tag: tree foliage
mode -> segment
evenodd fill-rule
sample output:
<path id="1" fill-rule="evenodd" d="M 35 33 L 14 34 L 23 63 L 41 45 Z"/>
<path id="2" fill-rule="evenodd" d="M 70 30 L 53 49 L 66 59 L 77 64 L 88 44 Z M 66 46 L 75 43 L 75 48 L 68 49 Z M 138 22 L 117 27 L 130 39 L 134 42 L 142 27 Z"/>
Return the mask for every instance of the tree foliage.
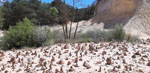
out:
<path id="1" fill-rule="evenodd" d="M 5 2 L 3 6 L 3 13 L 5 13 L 4 16 L 4 20 L 5 18 L 3 28 L 6 29 L 7 29 L 11 26 L 15 26 L 16 24 L 16 22 L 23 20 L 24 17 L 26 17 L 30 19 L 35 25 L 52 25 L 56 23 L 59 24 L 61 24 L 68 21 L 72 19 L 73 14 L 75 14 L 73 22 L 74 21 L 86 20 L 90 18 L 91 18 L 94 13 L 95 4 L 94 6 L 94 4 L 85 8 L 78 9 L 72 6 L 68 5 L 63 2 L 61 1 L 63 0 L 55 0 L 51 3 L 43 3 L 39 0 L 14 0 L 11 2 Z M 58 15 L 54 20 L 54 16 L 57 15 L 58 13 Z M 52 11 L 51 13 L 49 12 Z"/>
<path id="2" fill-rule="evenodd" d="M 59 12 L 58 11 L 56 7 L 52 7 L 51 9 L 50 7 L 50 14 L 55 17 L 57 16 Z"/>
<path id="3" fill-rule="evenodd" d="M 22 47 L 37 47 L 41 46 L 50 45 L 54 43 L 56 39 L 54 39 L 58 36 L 55 35 L 51 32 L 50 32 L 49 28 L 37 27 L 35 27 L 34 23 L 32 23 L 29 19 L 25 17 L 23 20 L 24 21 L 19 21 L 16 26 L 11 26 L 7 32 L 5 32 L 5 34 L 0 40 L 1 40 L 0 43 L 0 48 L 2 48 L 4 50 L 9 50 L 13 48 L 18 49 L 20 49 Z"/>
<path id="4" fill-rule="evenodd" d="M 4 49 L 19 48 L 23 46 L 31 46 L 33 45 L 32 41 L 33 42 L 32 38 L 33 40 L 32 34 L 34 30 L 34 25 L 28 18 L 24 18 L 23 21 L 18 22 L 17 24 L 18 25 L 14 27 L 10 27 L 8 33 L 7 31 L 2 39 L 2 41 L 1 45 L 3 49 Z"/>
<path id="5" fill-rule="evenodd" d="M 0 7 L 0 29 L 2 29 L 4 21 L 4 16 L 3 18 L 4 14 L 2 11 L 2 7 Z"/>

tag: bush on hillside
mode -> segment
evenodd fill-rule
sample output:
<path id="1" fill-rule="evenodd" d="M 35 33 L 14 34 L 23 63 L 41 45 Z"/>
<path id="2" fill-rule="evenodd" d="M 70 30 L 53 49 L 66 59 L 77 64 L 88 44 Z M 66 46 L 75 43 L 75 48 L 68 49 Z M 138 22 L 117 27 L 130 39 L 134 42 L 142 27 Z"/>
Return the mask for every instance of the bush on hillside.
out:
<path id="1" fill-rule="evenodd" d="M 19 48 L 23 46 L 32 46 L 33 44 L 32 45 L 33 40 L 31 39 L 33 39 L 32 34 L 34 30 L 34 25 L 28 18 L 24 18 L 23 21 L 18 22 L 17 24 L 18 25 L 14 27 L 10 27 L 8 33 L 7 31 L 3 37 L 2 36 L 2 41 L 1 45 L 2 49 L 7 50 L 11 49 L 12 48 Z"/>
<path id="2" fill-rule="evenodd" d="M 60 30 L 54 30 L 53 33 L 54 35 L 53 36 L 54 42 L 55 44 L 60 43 L 64 43 L 65 42 L 64 38 L 63 34 L 64 35 L 61 31 L 60 33 Z"/>
<path id="3" fill-rule="evenodd" d="M 49 28 L 45 27 L 41 28 L 42 27 L 36 27 L 33 34 L 33 41 L 35 46 L 40 47 L 38 46 L 43 46 L 50 45 L 54 43 L 54 39 L 53 39 L 55 35 L 51 32 Z"/>
<path id="4" fill-rule="evenodd" d="M 73 43 L 82 43 L 93 42 L 93 39 L 89 37 L 86 36 L 86 34 L 84 34 L 80 36 L 74 39 L 73 38 Z"/>
<path id="5" fill-rule="evenodd" d="M 92 30 L 88 31 L 84 34 L 85 36 L 91 38 L 93 41 L 94 42 L 98 43 L 100 41 L 107 41 L 109 37 L 109 33 L 107 31 L 103 31 L 96 29 L 97 30 Z"/>
<path id="6" fill-rule="evenodd" d="M 126 34 L 124 30 L 122 25 L 116 25 L 114 30 L 112 31 L 110 31 L 111 38 L 110 36 L 110 41 L 114 40 L 117 41 L 121 41 L 125 40 Z"/>
<path id="7" fill-rule="evenodd" d="M 18 48 L 18 49 L 22 47 L 36 47 L 50 45 L 54 43 L 55 43 L 56 39 L 59 38 L 56 34 L 55 36 L 51 31 L 50 33 L 50 29 L 46 27 L 45 28 L 39 27 L 35 27 L 33 23 L 27 18 L 24 18 L 24 20 L 19 22 L 18 24 L 17 22 L 17 26 L 13 27 L 10 27 L 9 29 L 1 39 L 0 44 L 1 42 L 0 47 L 4 50 L 9 50 L 13 48 Z"/>
<path id="8" fill-rule="evenodd" d="M 127 35 L 125 38 L 127 42 L 140 42 L 141 40 L 137 37 L 139 36 L 135 36 Z"/>

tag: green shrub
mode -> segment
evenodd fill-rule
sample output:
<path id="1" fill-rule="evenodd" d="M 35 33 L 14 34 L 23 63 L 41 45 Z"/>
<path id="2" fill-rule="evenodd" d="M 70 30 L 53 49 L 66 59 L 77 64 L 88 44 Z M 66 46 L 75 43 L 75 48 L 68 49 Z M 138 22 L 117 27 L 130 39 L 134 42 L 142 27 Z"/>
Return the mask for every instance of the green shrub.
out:
<path id="1" fill-rule="evenodd" d="M 63 33 L 58 30 L 54 30 L 53 32 L 54 36 L 53 34 L 54 43 L 56 44 L 57 43 L 64 43 L 65 42 L 64 38 Z M 56 34 L 54 34 L 54 33 L 55 33 Z"/>
<path id="2" fill-rule="evenodd" d="M 35 29 L 33 35 L 33 39 L 34 45 L 38 47 L 41 46 L 49 45 L 54 43 L 53 39 L 54 35 L 51 31 L 50 33 L 50 29 L 46 27 L 43 28 L 39 27 L 35 27 Z"/>
<path id="3" fill-rule="evenodd" d="M 126 34 L 124 30 L 122 25 L 116 25 L 114 30 L 112 31 L 110 31 L 110 36 L 111 34 L 110 39 L 110 41 L 114 40 L 117 41 L 121 41 L 125 40 Z"/>
<path id="4" fill-rule="evenodd" d="M 57 39 L 57 38 L 61 38 L 59 37 L 58 36 L 53 34 L 54 33 L 49 31 L 51 30 L 48 28 L 35 27 L 35 26 L 30 23 L 27 24 L 23 23 L 27 21 L 26 20 L 28 21 L 28 19 L 24 19 L 24 21 L 19 23 L 19 25 L 17 25 L 17 26 L 13 28 L 13 27 L 10 28 L 8 32 L 5 33 L 4 37 L 2 37 L 2 41 L 0 41 L 1 44 L 0 45 L 3 50 L 8 50 L 14 48 L 29 47 L 34 47 L 45 46 L 49 45 L 54 44 Z"/>
<path id="5" fill-rule="evenodd" d="M 109 37 L 109 35 L 108 31 L 102 31 L 97 29 L 95 30 L 91 30 L 86 32 L 85 35 L 87 37 L 91 38 L 93 41 L 94 42 L 98 43 L 100 41 L 107 41 Z"/>
<path id="6" fill-rule="evenodd" d="M 76 43 L 84 43 L 89 42 L 93 42 L 93 39 L 88 37 L 84 35 L 80 36 L 80 37 L 73 40 L 75 44 Z"/>
<path id="7" fill-rule="evenodd" d="M 39 47 L 40 46 L 47 46 L 52 44 L 64 42 L 62 34 L 57 30 L 56 30 L 52 32 L 51 32 L 49 27 L 36 27 L 34 32 L 33 35 L 33 39 L 35 46 Z"/>
<path id="8" fill-rule="evenodd" d="M 59 39 L 59 42 L 61 38 L 62 39 L 60 35 L 60 33 L 59 33 L 55 31 L 56 32 L 51 32 L 49 28 L 50 27 L 35 27 L 34 25 L 29 19 L 25 18 L 24 19 L 24 20 L 19 22 L 18 24 L 17 22 L 17 26 L 13 27 L 11 27 L 10 26 L 9 31 L 5 32 L 4 36 L 0 39 L 1 40 L 0 43 L 0 48 L 2 48 L 4 50 L 8 50 L 14 48 L 29 47 L 34 47 L 45 46 L 53 44 L 56 42 L 58 42 Z"/>
<path id="9" fill-rule="evenodd" d="M 140 42 L 141 40 L 137 37 L 139 36 L 134 36 L 128 35 L 124 38 L 126 38 L 127 42 Z"/>
<path id="10" fill-rule="evenodd" d="M 5 32 L 4 37 L 3 35 L 2 39 L 1 43 L 2 41 L 1 45 L 2 49 L 7 50 L 8 50 L 12 48 L 19 48 L 23 46 L 32 46 L 33 41 L 32 38 L 33 40 L 32 34 L 34 30 L 34 25 L 29 19 L 25 18 L 24 17 L 23 21 L 21 21 L 16 24 L 18 25 L 14 27 L 10 27 L 8 32 Z"/>

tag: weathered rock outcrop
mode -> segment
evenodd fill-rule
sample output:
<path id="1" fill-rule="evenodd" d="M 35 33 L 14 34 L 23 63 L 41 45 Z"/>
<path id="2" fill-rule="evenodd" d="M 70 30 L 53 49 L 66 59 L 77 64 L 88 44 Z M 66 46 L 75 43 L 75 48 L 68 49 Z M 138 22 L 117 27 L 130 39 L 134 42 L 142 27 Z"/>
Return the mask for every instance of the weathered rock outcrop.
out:
<path id="1" fill-rule="evenodd" d="M 108 29 L 112 28 L 117 24 L 122 24 L 124 25 L 124 29 L 129 33 L 132 34 L 137 35 L 137 34 L 141 36 L 142 35 L 146 36 L 150 35 L 150 0 L 99 0 L 97 3 L 96 9 L 95 12 L 95 17 L 92 18 L 92 22 L 94 23 L 98 23 L 98 24 L 102 22 L 104 23 L 104 29 Z"/>
<path id="2" fill-rule="evenodd" d="M 103 22 L 105 24 L 104 27 L 105 28 L 110 28 L 114 26 L 116 24 L 121 24 L 119 23 L 125 24 L 127 23 L 129 19 L 133 16 L 136 11 L 136 10 L 140 3 L 140 0 L 139 1 L 137 0 L 99 0 L 97 4 L 97 6 L 95 12 L 95 17 L 93 18 L 93 22 L 97 22 L 98 23 Z"/>
<path id="3" fill-rule="evenodd" d="M 138 8 L 135 13 L 134 15 L 127 23 L 124 27 L 124 28 L 126 31 L 127 32 L 133 35 L 137 35 L 141 37 L 146 37 L 150 38 L 150 0 L 143 0 L 143 2 L 141 6 L 139 7 Z"/>

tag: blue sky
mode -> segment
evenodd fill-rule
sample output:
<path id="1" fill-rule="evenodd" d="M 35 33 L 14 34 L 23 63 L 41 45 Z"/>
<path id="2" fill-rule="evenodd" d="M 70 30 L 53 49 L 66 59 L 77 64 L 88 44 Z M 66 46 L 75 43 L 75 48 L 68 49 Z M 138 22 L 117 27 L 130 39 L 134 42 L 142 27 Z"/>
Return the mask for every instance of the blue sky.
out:
<path id="1" fill-rule="evenodd" d="M 92 4 L 95 0 L 76 0 L 74 1 L 78 1 L 75 6 L 75 7 L 80 8 L 86 8 L 87 6 Z M 66 3 L 70 5 L 74 4 L 71 2 L 74 0 L 66 0 Z M 54 0 L 41 0 L 42 2 L 49 3 L 53 1 Z M 8 0 L 11 1 L 13 0 Z M 79 1 L 80 1 L 80 2 L 79 3 Z"/>
<path id="2" fill-rule="evenodd" d="M 87 7 L 87 6 L 92 4 L 95 0 L 80 0 L 80 2 L 78 1 L 75 6 L 76 7 L 80 8 L 84 8 Z M 72 0 L 66 0 L 66 3 L 70 5 L 72 5 Z M 54 0 L 43 0 L 41 1 L 47 3 L 48 2 L 52 2 Z"/>

